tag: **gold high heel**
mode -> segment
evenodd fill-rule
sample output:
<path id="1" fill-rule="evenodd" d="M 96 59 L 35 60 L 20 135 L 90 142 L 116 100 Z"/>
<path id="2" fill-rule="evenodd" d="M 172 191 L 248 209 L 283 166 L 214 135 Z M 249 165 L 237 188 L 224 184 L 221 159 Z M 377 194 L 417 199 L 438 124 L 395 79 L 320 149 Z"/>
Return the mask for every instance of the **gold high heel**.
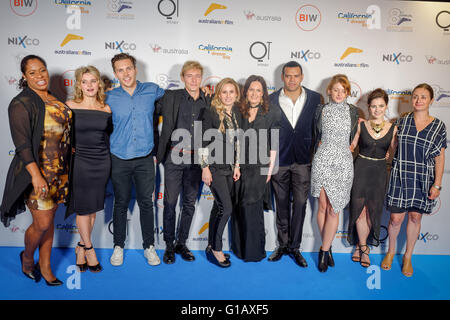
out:
<path id="1" fill-rule="evenodd" d="M 407 259 L 404 257 L 403 256 L 403 260 L 402 273 L 407 277 L 412 277 L 413 273 L 412 262 L 411 264 L 411 259 Z"/>
<path id="2" fill-rule="evenodd" d="M 388 253 L 387 253 L 384 258 L 381 264 L 381 268 L 384 270 L 390 270 L 392 265 L 393 257 L 394 259 L 394 254 Z"/>

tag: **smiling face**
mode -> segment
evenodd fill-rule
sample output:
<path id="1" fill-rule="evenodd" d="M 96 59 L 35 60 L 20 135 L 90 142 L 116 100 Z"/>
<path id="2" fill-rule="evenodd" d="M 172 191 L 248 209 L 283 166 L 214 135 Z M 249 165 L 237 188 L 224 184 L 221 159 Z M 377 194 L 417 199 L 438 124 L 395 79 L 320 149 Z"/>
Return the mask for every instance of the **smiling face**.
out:
<path id="1" fill-rule="evenodd" d="M 328 94 L 335 103 L 340 103 L 344 102 L 348 95 L 347 91 L 344 87 L 340 82 L 336 82 L 328 92 Z"/>
<path id="2" fill-rule="evenodd" d="M 130 59 L 122 59 L 124 60 L 119 60 L 114 63 L 114 73 L 122 87 L 125 89 L 134 89 L 136 86 L 136 80 L 137 70 Z"/>
<path id="3" fill-rule="evenodd" d="M 431 98 L 430 92 L 427 89 L 423 88 L 418 88 L 413 91 L 411 100 L 414 111 L 428 111 L 430 104 L 435 100 Z"/>
<path id="4" fill-rule="evenodd" d="M 262 84 L 258 81 L 255 81 L 251 82 L 247 92 L 246 97 L 251 107 L 257 106 L 257 105 L 262 103 L 263 92 L 263 88 Z"/>
<path id="5" fill-rule="evenodd" d="M 387 108 L 387 106 L 384 99 L 382 98 L 375 98 L 370 102 L 369 109 L 369 115 L 370 119 L 377 120 L 384 120 L 384 116 Z"/>
<path id="6" fill-rule="evenodd" d="M 48 71 L 44 64 L 40 60 L 36 59 L 32 59 L 27 62 L 25 70 L 23 77 L 27 82 L 29 88 L 37 92 L 47 92 L 49 83 L 49 76 Z"/>
<path id="7" fill-rule="evenodd" d="M 83 74 L 81 80 L 79 84 L 79 86 L 82 91 L 84 96 L 89 97 L 96 97 L 97 94 L 99 89 L 99 81 L 96 76 L 91 73 L 88 72 Z"/>
<path id="8" fill-rule="evenodd" d="M 226 83 L 228 84 L 224 84 L 220 91 L 219 96 L 221 102 L 225 107 L 229 107 L 233 106 L 237 99 L 237 94 L 238 96 L 236 89 L 234 85 L 230 83 Z"/>

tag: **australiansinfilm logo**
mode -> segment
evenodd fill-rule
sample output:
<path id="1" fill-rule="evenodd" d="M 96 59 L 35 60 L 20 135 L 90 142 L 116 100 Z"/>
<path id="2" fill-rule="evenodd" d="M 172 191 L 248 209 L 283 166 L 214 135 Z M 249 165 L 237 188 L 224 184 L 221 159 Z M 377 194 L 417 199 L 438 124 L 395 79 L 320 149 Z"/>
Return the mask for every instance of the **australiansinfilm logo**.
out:
<path id="1" fill-rule="evenodd" d="M 255 41 L 250 45 L 249 50 L 250 55 L 253 59 L 257 61 L 257 66 L 261 66 L 265 67 L 269 66 L 269 64 L 271 49 L 272 42 L 268 41 Z"/>
<path id="2" fill-rule="evenodd" d="M 157 9 L 160 15 L 165 19 L 167 24 L 177 24 L 180 22 L 178 21 L 179 15 L 179 0 L 161 0 L 157 2 Z"/>

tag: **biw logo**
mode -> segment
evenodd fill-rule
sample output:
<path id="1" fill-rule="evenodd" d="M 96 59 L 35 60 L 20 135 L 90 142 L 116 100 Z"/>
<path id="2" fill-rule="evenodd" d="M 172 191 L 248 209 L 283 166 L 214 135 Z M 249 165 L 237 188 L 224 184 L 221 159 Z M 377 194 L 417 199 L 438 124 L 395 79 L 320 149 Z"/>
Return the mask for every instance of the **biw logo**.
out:
<path id="1" fill-rule="evenodd" d="M 320 25 L 321 21 L 321 12 L 317 7 L 313 5 L 308 4 L 299 8 L 296 13 L 295 20 L 296 23 L 299 28 L 305 31 L 312 31 L 316 29 Z"/>
<path id="2" fill-rule="evenodd" d="M 16 15 L 21 16 L 29 16 L 31 15 L 36 11 L 37 7 L 37 0 L 10 0 L 10 6 L 12 10 Z"/>

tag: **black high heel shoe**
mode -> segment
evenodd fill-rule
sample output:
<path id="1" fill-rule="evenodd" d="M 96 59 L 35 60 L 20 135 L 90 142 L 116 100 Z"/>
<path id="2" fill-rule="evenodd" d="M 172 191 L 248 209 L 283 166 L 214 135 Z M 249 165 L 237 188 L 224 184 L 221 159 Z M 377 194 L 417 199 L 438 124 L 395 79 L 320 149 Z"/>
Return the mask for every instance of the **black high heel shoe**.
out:
<path id="1" fill-rule="evenodd" d="M 23 274 L 28 278 L 36 282 L 36 283 L 40 281 L 41 279 L 40 273 L 38 271 L 36 267 L 30 272 L 24 272 L 23 269 L 23 257 L 24 251 L 23 251 L 19 253 L 21 254 L 20 255 L 21 269 Z"/>
<path id="2" fill-rule="evenodd" d="M 99 263 L 96 265 L 92 266 L 86 263 L 89 270 L 90 271 L 95 273 L 99 272 L 103 270 L 101 264 Z M 90 250 L 94 249 L 93 248 L 93 246 L 89 247 L 91 248 L 87 248 L 85 247 L 84 249 L 85 251 Z"/>
<path id="3" fill-rule="evenodd" d="M 332 267 L 336 266 L 335 265 L 334 259 L 332 253 L 332 248 L 331 245 L 329 251 L 328 266 Z"/>
<path id="4" fill-rule="evenodd" d="M 82 264 L 76 264 L 76 265 L 79 269 L 80 272 L 84 272 L 86 271 L 88 267 L 87 262 L 86 262 Z M 75 249 L 76 259 L 78 255 L 78 247 L 84 249 L 85 247 L 86 246 L 79 243 L 81 242 L 78 242 L 77 247 Z"/>
<path id="5" fill-rule="evenodd" d="M 217 260 L 211 248 L 212 247 L 207 247 L 206 251 L 205 249 L 207 260 L 210 262 L 218 266 L 223 268 L 227 268 L 231 266 L 231 263 L 229 259 L 225 258 L 225 260 L 221 262 L 222 261 Z"/>
<path id="6" fill-rule="evenodd" d="M 226 253 L 223 253 L 226 259 L 229 260 L 230 260 L 230 254 Z M 208 245 L 206 249 L 207 250 L 212 250 L 211 245 Z"/>
<path id="7" fill-rule="evenodd" d="M 50 286 L 59 286 L 63 284 L 63 282 L 57 278 L 55 278 L 55 280 L 50 281 L 46 280 L 44 276 L 43 276 L 41 271 L 40 270 L 40 266 L 38 262 L 36 265 L 36 268 L 40 273 L 44 279 L 47 285 Z"/>
<path id="8" fill-rule="evenodd" d="M 329 251 L 324 251 L 321 249 L 320 248 L 319 255 L 319 263 L 318 267 L 320 272 L 326 272 L 328 268 L 329 262 Z"/>

